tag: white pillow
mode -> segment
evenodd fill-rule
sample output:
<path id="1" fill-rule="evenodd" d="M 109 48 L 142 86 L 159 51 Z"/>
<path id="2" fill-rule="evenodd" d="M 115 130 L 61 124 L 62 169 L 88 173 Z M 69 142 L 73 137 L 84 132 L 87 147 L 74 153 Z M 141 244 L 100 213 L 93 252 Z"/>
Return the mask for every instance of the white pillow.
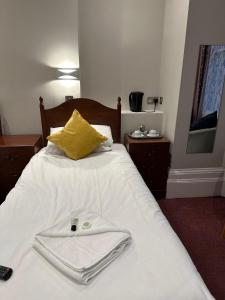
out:
<path id="1" fill-rule="evenodd" d="M 50 135 L 55 133 L 63 129 L 65 127 L 51 127 L 50 130 Z M 50 142 L 49 140 L 48 142 Z"/>
<path id="2" fill-rule="evenodd" d="M 65 155 L 63 151 L 56 146 L 55 144 L 50 141 L 48 141 L 46 149 L 46 152 L 53 155 Z M 51 127 L 50 130 L 50 135 L 59 131 L 63 129 L 65 127 L 54 127 L 56 128 Z"/>
<path id="3" fill-rule="evenodd" d="M 93 125 L 91 124 L 92 127 L 101 134 L 107 137 L 108 138 L 107 141 L 104 142 L 100 144 L 100 146 L 93 152 L 101 152 L 110 151 L 112 150 L 113 140 L 111 129 L 111 127 L 110 126 L 102 125 Z"/>
<path id="4" fill-rule="evenodd" d="M 99 147 L 96 148 L 94 152 L 100 152 L 111 151 L 112 149 L 113 140 L 112 135 L 111 128 L 110 126 L 102 125 L 93 125 L 91 124 L 92 127 L 101 134 L 107 137 L 108 138 L 105 142 L 101 143 Z M 47 153 L 55 155 L 64 155 L 64 152 L 60 149 L 53 143 L 49 141 L 48 141 L 46 150 L 47 152 Z M 51 127 L 50 130 L 50 135 L 59 131 L 63 129 L 65 127 Z"/>

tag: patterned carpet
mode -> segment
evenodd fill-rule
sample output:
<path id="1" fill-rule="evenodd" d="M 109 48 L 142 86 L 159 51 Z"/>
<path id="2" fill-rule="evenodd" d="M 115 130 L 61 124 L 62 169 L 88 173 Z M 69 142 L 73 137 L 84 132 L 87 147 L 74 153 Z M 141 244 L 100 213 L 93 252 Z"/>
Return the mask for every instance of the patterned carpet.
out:
<path id="1" fill-rule="evenodd" d="M 213 198 L 194 198 L 176 199 L 160 200 L 159 204 L 163 212 L 188 251 L 193 261 L 210 291 L 217 300 L 225 300 L 225 239 L 222 238 L 222 233 L 225 222 L 225 198 L 219 197 Z"/>

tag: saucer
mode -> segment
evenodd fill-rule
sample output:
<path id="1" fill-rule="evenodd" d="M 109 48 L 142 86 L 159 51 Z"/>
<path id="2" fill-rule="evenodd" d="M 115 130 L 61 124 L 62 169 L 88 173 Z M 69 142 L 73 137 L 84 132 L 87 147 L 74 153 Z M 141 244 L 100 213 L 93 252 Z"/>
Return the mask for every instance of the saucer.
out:
<path id="1" fill-rule="evenodd" d="M 161 138 L 162 137 L 159 133 L 155 134 L 149 134 L 148 132 L 147 137 L 152 138 Z"/>
<path id="2" fill-rule="evenodd" d="M 147 137 L 148 136 L 144 133 L 141 133 L 137 135 L 135 134 L 133 133 L 135 132 L 131 132 L 127 134 L 129 135 L 128 136 L 135 139 L 143 139 Z"/>

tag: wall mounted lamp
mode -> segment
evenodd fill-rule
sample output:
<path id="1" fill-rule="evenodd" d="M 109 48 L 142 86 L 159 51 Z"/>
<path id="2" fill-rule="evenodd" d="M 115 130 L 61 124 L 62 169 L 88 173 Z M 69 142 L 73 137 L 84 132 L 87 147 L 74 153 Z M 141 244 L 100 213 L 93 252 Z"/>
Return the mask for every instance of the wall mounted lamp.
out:
<path id="1" fill-rule="evenodd" d="M 58 77 L 59 80 L 75 80 L 79 79 L 75 76 L 75 73 L 79 70 L 75 68 L 61 68 L 59 69 L 58 70 L 59 74 L 60 73 Z"/>

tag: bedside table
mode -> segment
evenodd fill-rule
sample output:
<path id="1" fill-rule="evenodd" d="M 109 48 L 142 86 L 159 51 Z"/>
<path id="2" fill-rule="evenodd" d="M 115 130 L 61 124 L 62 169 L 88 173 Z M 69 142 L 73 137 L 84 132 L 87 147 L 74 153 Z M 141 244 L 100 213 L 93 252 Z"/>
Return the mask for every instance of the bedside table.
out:
<path id="1" fill-rule="evenodd" d="M 15 185 L 24 168 L 27 164 L 32 156 L 39 151 L 42 146 L 42 140 L 40 135 L 4 135 L 0 137 L 0 205 L 4 201 L 7 194 Z"/>
<path id="2" fill-rule="evenodd" d="M 145 182 L 155 197 L 157 199 L 164 198 L 166 194 L 166 187 L 167 183 L 168 171 L 170 163 L 170 154 L 169 150 L 170 146 L 170 142 L 166 138 L 154 139 L 134 139 L 125 134 L 125 144 L 126 148 L 139 171 L 143 178 Z"/>

